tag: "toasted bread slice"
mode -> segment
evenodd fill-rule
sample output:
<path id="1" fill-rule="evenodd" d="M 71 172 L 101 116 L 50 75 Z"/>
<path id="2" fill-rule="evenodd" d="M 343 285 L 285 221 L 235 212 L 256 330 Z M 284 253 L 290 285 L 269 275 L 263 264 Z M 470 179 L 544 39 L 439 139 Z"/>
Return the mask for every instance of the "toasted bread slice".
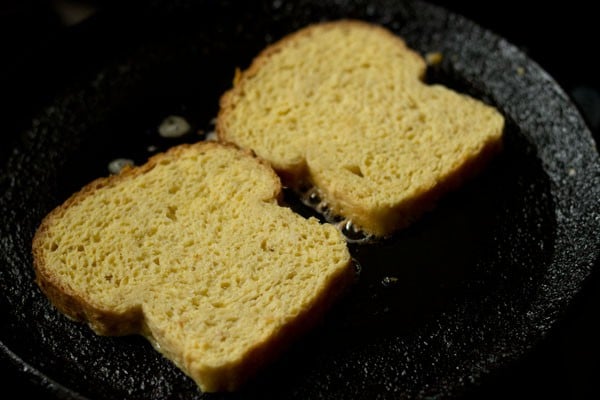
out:
<path id="1" fill-rule="evenodd" d="M 378 236 L 385 236 L 409 224 L 434 206 L 439 197 L 479 171 L 500 148 L 504 119 L 496 109 L 468 96 L 459 94 L 440 85 L 428 85 L 423 82 L 426 66 L 422 57 L 407 47 L 402 39 L 381 27 L 357 21 L 344 20 L 312 25 L 288 36 L 261 52 L 247 70 L 237 74 L 232 89 L 222 95 L 216 130 L 221 141 L 234 143 L 241 148 L 251 149 L 270 162 L 285 184 L 297 189 L 313 185 L 333 212 L 350 220 L 365 232 Z"/>
<path id="2" fill-rule="evenodd" d="M 307 220 L 277 203 L 281 188 L 279 179 L 267 164 L 236 148 L 215 143 L 179 146 L 151 158 L 145 165 L 124 170 L 121 174 L 95 180 L 49 214 L 42 222 L 33 240 L 34 267 L 39 286 L 59 310 L 74 319 L 87 322 L 96 333 L 103 335 L 141 334 L 146 336 L 163 355 L 170 359 L 195 381 L 204 392 L 235 390 L 262 366 L 279 354 L 292 339 L 314 324 L 352 281 L 353 271 L 344 239 L 334 227 L 321 224 L 314 218 Z"/>

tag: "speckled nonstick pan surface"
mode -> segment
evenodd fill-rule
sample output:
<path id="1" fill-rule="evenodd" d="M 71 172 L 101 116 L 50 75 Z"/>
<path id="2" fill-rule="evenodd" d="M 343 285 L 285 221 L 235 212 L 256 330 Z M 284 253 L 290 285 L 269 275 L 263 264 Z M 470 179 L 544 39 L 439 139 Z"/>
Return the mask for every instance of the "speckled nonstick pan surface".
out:
<path id="1" fill-rule="evenodd" d="M 23 128 L 0 174 L 0 210 L 3 222 L 0 226 L 0 350 L 37 383 L 62 398 L 127 399 L 270 398 L 308 399 L 438 397 L 457 396 L 490 373 L 519 359 L 553 328 L 590 273 L 598 257 L 600 177 L 600 161 L 589 130 L 565 94 L 548 75 L 511 44 L 468 21 L 439 8 L 420 2 L 321 1 L 228 3 L 155 2 L 134 21 L 99 15 L 93 23 L 102 28 L 110 21 L 113 36 L 134 26 L 136 32 L 90 73 L 63 92 Z M 123 156 L 142 164 L 149 155 L 175 144 L 202 139 L 218 109 L 218 97 L 230 85 L 235 66 L 246 67 L 254 55 L 268 43 L 311 22 L 342 17 L 360 18 L 383 24 L 406 39 L 409 45 L 422 53 L 438 51 L 444 55 L 442 63 L 428 72 L 428 79 L 471 94 L 498 107 L 507 118 L 505 150 L 480 177 L 443 199 L 437 208 L 408 229 L 380 244 L 350 246 L 363 271 L 354 290 L 328 314 L 326 320 L 238 393 L 225 396 L 200 394 L 193 383 L 140 337 L 100 337 L 56 312 L 34 284 L 29 242 L 41 218 L 74 191 L 98 176 L 106 175 L 108 161 Z M 183 115 L 192 123 L 194 133 L 177 140 L 160 138 L 155 129 L 163 118 L 171 114 Z M 310 214 L 288 195 L 289 202 L 301 213 Z"/>

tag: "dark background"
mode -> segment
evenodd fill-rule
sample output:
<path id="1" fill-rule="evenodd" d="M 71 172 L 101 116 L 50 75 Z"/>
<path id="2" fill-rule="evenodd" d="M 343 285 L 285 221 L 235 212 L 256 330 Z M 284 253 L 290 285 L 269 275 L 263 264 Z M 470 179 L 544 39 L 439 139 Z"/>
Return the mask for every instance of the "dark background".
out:
<path id="1" fill-rule="evenodd" d="M 97 14 L 110 11 L 134 17 L 136 2 L 127 2 L 127 6 L 115 1 L 57 1 L 5 0 L 0 5 L 0 112 L 2 124 L 0 131 L 0 161 L 8 154 L 14 136 L 38 107 L 50 99 L 62 85 L 84 73 L 89 61 L 110 53 L 110 33 L 105 46 L 98 46 L 92 50 L 85 47 L 85 31 Z M 598 144 L 600 137 L 600 90 L 597 55 L 600 32 L 597 13 L 592 10 L 592 6 L 583 2 L 544 2 L 543 6 L 510 0 L 485 2 L 449 1 L 431 1 L 465 16 L 505 38 L 522 49 L 556 79 L 581 110 Z M 481 388 L 467 395 L 468 399 L 541 398 L 558 398 L 567 399 L 600 398 L 600 329 L 595 325 L 600 313 L 600 281 L 597 269 L 556 329 L 530 354 L 518 363 L 489 377 Z M 50 398 L 17 372 L 10 363 L 0 359 L 0 398 L 21 398 L 31 395 L 37 398 Z"/>

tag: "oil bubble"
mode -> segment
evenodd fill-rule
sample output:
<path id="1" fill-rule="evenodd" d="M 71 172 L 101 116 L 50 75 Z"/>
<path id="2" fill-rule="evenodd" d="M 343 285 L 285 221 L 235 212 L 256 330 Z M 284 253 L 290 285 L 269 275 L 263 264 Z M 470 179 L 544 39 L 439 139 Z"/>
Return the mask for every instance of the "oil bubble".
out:
<path id="1" fill-rule="evenodd" d="M 384 287 L 388 287 L 388 288 L 397 286 L 399 282 L 399 279 L 396 277 L 391 276 L 387 276 L 382 279 L 381 283 Z"/>
<path id="2" fill-rule="evenodd" d="M 118 174 L 126 167 L 130 167 L 134 166 L 134 161 L 130 159 L 126 158 L 119 158 L 112 160 L 108 165 L 108 169 L 111 174 Z"/>

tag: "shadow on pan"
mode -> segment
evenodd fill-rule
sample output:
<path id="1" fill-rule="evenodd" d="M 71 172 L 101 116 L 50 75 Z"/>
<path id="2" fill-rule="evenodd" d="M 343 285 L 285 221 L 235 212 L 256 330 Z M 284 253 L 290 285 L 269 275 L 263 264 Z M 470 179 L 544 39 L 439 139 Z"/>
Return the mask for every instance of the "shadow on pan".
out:
<path id="1" fill-rule="evenodd" d="M 540 68 L 504 40 L 445 10 L 420 2 L 273 2 L 201 4 L 179 1 L 152 4 L 136 21 L 137 33 L 118 43 L 117 39 L 130 25 L 126 15 L 101 15 L 93 22 L 99 27 L 112 26 L 114 50 L 40 112 L 20 136 L 0 178 L 0 209 L 6 222 L 0 229 L 4 269 L 0 273 L 0 309 L 6 327 L 0 333 L 4 351 L 38 383 L 60 397 L 119 398 L 345 398 L 452 397 L 477 384 L 485 375 L 521 357 L 550 330 L 584 282 L 598 256 L 600 164 L 591 136 L 576 110 L 558 86 Z M 505 150 L 480 177 L 443 199 L 437 208 L 410 228 L 379 244 L 350 246 L 362 269 L 354 290 L 328 314 L 327 319 L 239 393 L 228 395 L 199 394 L 194 384 L 139 337 L 109 338 L 95 336 L 86 326 L 74 324 L 51 308 L 34 285 L 29 249 L 31 237 L 42 217 L 71 193 L 98 176 L 106 175 L 109 160 L 124 157 L 142 163 L 152 154 L 179 143 L 201 140 L 212 130 L 220 94 L 229 87 L 235 66 L 245 67 L 259 50 L 276 39 L 311 22 L 342 17 L 360 18 L 383 24 L 405 38 L 418 52 L 441 51 L 444 61 L 429 73 L 428 81 L 443 83 L 497 106 L 507 118 Z M 155 129 L 162 119 L 175 113 L 191 121 L 192 133 L 174 142 L 159 137 Z M 310 214 L 289 193 L 286 200 L 301 214 Z"/>

